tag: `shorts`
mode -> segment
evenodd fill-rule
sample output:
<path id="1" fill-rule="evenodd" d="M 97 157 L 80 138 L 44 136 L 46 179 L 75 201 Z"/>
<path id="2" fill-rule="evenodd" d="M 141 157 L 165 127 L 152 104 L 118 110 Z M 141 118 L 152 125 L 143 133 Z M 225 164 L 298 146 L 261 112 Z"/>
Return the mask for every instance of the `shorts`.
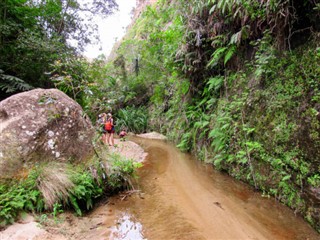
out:
<path id="1" fill-rule="evenodd" d="M 111 130 L 105 130 L 106 132 L 110 134 L 115 133 L 115 128 L 113 126 Z"/>

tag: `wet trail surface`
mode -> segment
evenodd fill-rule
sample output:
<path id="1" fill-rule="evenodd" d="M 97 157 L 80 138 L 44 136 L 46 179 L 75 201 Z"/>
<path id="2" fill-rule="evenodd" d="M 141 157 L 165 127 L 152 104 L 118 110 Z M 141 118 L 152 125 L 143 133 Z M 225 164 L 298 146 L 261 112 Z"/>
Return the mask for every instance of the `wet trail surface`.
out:
<path id="1" fill-rule="evenodd" d="M 320 235 L 313 230 L 301 217 L 295 215 L 291 210 L 272 199 L 261 197 L 261 193 L 255 192 L 247 186 L 234 180 L 228 176 L 215 171 L 211 167 L 193 159 L 188 155 L 182 153 L 171 145 L 159 140 L 135 138 L 134 141 L 138 143 L 149 153 L 144 166 L 139 173 L 139 182 L 138 187 L 141 193 L 112 199 L 110 203 L 97 209 L 93 214 L 109 213 L 103 224 L 108 230 L 101 235 L 102 239 L 147 239 L 151 240 L 180 239 L 270 239 L 320 239 Z"/>

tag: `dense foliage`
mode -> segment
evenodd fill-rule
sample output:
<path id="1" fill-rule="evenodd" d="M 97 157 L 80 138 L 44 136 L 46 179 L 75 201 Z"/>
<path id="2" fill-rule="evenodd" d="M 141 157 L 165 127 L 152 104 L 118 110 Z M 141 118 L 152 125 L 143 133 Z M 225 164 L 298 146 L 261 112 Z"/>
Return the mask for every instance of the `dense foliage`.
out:
<path id="1" fill-rule="evenodd" d="M 110 64 L 107 68 L 119 87 L 118 96 L 125 96 L 118 99 L 118 106 L 148 106 L 149 129 L 155 129 L 169 136 L 182 150 L 192 152 L 204 161 L 240 180 L 247 182 L 266 196 L 272 196 L 303 215 L 319 231 L 319 209 L 314 201 L 320 189 L 319 149 L 320 145 L 320 125 L 319 121 L 320 103 L 319 95 L 320 59 L 319 33 L 320 19 L 319 4 L 313 1 L 255 1 L 245 0 L 215 1 L 190 1 L 189 5 L 182 1 L 163 1 L 146 9 L 119 46 Z"/>
<path id="2" fill-rule="evenodd" d="M 46 86 L 54 84 L 79 102 L 93 121 L 99 112 L 111 111 L 115 114 L 117 127 L 137 132 L 157 130 L 167 135 L 180 149 L 194 153 L 202 160 L 240 180 L 250 184 L 266 196 L 271 196 L 300 213 L 320 232 L 320 214 L 319 203 L 320 185 L 320 118 L 320 44 L 320 6 L 317 1 L 303 0 L 277 0 L 273 1 L 237 0 L 205 0 L 175 1 L 159 0 L 156 5 L 148 7 L 134 23 L 132 27 L 106 64 L 103 57 L 90 63 L 83 59 L 64 54 L 70 47 L 67 40 L 80 29 L 76 0 L 68 7 L 65 1 L 48 1 L 43 10 L 44 15 L 38 15 L 39 5 L 25 0 L 4 0 L 0 6 L 2 16 L 0 46 L 0 75 L 6 82 L 15 81 L 11 88 L 0 85 L 1 90 L 26 89 L 33 86 Z M 91 206 L 90 197 L 99 195 L 100 189 L 91 189 L 90 176 L 87 172 L 73 177 L 73 183 L 88 190 L 89 194 L 81 195 L 81 191 L 77 191 L 81 204 Z M 70 27 L 59 33 L 61 21 Z M 78 211 L 79 203 L 71 198 L 70 203 Z M 27 205 L 16 205 L 22 209 L 28 209 Z M 83 35 L 82 40 L 87 43 L 87 38 Z"/>
<path id="3" fill-rule="evenodd" d="M 99 158 L 93 159 L 88 163 L 83 165 L 73 166 L 68 164 L 48 163 L 36 166 L 28 172 L 24 173 L 16 179 L 0 183 L 0 228 L 14 221 L 24 212 L 33 212 L 50 214 L 54 217 L 65 209 L 73 209 L 79 215 L 93 207 L 95 201 L 103 196 L 109 196 L 120 190 L 129 189 L 133 186 L 132 181 L 135 177 L 135 171 L 141 165 L 129 159 L 124 159 L 119 155 L 111 154 L 106 158 Z"/>
<path id="4" fill-rule="evenodd" d="M 76 57 L 77 52 L 81 51 L 89 43 L 95 42 L 99 39 L 96 33 L 96 24 L 91 20 L 95 13 L 106 17 L 118 7 L 114 0 L 98 0 L 85 2 L 78 0 L 46 0 L 42 1 L 32 0 L 2 0 L 0 3 L 0 69 L 4 74 L 18 78 L 27 84 L 36 87 L 54 87 L 50 79 L 52 69 L 51 64 L 58 60 L 70 61 Z M 14 92 L 18 92 L 22 90 L 19 83 L 8 82 L 7 78 L 3 78 L 0 74 L 1 83 L 0 88 L 0 100 Z"/>

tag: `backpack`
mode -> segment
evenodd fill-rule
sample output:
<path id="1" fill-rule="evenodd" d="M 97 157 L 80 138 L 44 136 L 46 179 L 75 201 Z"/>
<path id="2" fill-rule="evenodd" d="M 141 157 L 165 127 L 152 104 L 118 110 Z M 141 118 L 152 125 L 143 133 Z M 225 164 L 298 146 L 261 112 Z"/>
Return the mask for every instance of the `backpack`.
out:
<path id="1" fill-rule="evenodd" d="M 110 131 L 112 130 L 112 125 L 111 121 L 107 121 L 105 124 L 105 130 Z"/>

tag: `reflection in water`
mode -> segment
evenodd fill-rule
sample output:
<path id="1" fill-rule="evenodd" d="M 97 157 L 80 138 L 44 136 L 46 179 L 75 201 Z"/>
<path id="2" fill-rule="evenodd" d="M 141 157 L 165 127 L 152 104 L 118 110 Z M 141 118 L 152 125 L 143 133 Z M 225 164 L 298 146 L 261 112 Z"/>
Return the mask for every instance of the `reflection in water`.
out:
<path id="1" fill-rule="evenodd" d="M 112 227 L 111 230 L 110 238 L 108 239 L 115 240 L 126 240 L 130 239 L 139 240 L 147 240 L 143 235 L 142 231 L 142 227 L 141 223 L 134 221 L 131 216 L 127 213 L 122 213 L 116 223 L 116 226 Z"/>

